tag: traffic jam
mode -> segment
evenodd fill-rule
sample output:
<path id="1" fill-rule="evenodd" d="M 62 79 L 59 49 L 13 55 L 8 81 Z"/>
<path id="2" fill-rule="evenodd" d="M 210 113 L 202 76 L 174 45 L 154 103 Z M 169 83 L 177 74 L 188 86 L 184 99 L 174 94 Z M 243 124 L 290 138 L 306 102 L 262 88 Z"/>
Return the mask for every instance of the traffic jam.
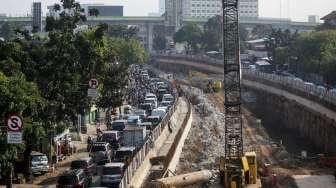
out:
<path id="1" fill-rule="evenodd" d="M 147 140 L 151 138 L 153 129 L 160 123 L 174 103 L 176 94 L 168 81 L 153 75 L 148 69 L 136 65 L 131 67 L 131 79 L 128 87 L 127 104 L 123 105 L 117 114 L 113 116 L 113 121 L 106 124 L 107 129 L 102 131 L 98 128 L 96 137 L 88 137 L 87 145 L 87 149 L 89 153 L 89 157 L 71 161 L 70 169 L 59 175 L 57 179 L 57 188 L 70 187 L 118 187 L 123 178 L 124 172 L 132 160 L 134 156 L 142 147 Z"/>

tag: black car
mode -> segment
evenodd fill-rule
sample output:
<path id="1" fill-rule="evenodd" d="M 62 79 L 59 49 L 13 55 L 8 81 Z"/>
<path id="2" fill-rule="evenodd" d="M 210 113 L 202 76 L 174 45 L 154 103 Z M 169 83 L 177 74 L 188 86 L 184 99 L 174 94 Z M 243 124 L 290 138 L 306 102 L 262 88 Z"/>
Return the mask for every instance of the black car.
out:
<path id="1" fill-rule="evenodd" d="M 89 187 L 90 182 L 83 169 L 72 169 L 74 170 L 70 170 L 66 171 L 59 176 L 58 179 L 57 184 L 57 188 L 85 188 Z"/>
<path id="2" fill-rule="evenodd" d="M 92 179 L 93 175 L 97 173 L 97 167 L 96 163 L 94 163 L 93 159 L 90 157 L 86 157 L 88 158 L 84 158 L 72 161 L 71 164 L 71 168 L 72 170 L 79 169 L 83 169 L 90 182 L 92 182 Z"/>

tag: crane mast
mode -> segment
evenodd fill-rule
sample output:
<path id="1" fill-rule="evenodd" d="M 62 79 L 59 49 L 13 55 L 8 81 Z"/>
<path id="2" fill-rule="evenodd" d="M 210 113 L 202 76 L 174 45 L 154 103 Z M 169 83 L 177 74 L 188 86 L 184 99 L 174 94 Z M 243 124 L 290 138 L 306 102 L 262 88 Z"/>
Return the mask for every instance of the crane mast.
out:
<path id="1" fill-rule="evenodd" d="M 239 160 L 243 155 L 242 123 L 241 106 L 241 87 L 240 56 L 239 33 L 238 3 L 238 0 L 222 0 L 223 16 L 223 45 L 224 67 L 224 81 L 225 101 L 224 105 L 225 109 L 225 157 L 226 163 L 235 160 Z"/>

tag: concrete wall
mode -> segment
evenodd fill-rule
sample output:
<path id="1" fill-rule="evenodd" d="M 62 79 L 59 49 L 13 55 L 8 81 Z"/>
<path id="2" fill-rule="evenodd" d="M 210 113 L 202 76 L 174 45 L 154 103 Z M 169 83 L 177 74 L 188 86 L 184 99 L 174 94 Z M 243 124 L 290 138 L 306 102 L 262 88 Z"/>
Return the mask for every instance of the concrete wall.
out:
<path id="1" fill-rule="evenodd" d="M 273 122 L 273 125 L 279 125 L 284 126 L 285 129 L 293 131 L 299 134 L 297 138 L 302 137 L 310 141 L 318 148 L 326 154 L 330 154 L 332 155 L 336 154 L 336 122 L 334 119 L 330 118 L 323 114 L 323 112 L 316 111 L 301 104 L 294 100 L 291 100 L 283 96 L 266 92 L 265 91 L 249 87 L 248 91 L 253 93 L 256 100 L 248 105 L 252 111 L 260 115 L 264 118 L 265 122 Z"/>

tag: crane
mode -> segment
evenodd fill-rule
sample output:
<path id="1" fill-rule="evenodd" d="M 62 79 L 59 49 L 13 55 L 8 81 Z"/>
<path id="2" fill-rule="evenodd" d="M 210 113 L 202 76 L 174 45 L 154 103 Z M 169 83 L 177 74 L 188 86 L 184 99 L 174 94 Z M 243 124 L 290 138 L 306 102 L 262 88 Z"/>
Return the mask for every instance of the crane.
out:
<path id="1" fill-rule="evenodd" d="M 239 32 L 239 23 L 238 6 L 239 0 L 222 0 L 223 18 L 223 40 L 224 82 L 224 95 L 225 100 L 224 104 L 225 114 L 225 156 L 220 156 L 220 171 L 222 183 L 223 183 L 225 188 L 231 188 L 242 187 L 248 184 L 255 184 L 257 188 L 257 164 L 255 152 L 249 152 L 244 154 L 243 145 L 242 120 L 241 105 L 241 80 L 240 57 Z"/>

